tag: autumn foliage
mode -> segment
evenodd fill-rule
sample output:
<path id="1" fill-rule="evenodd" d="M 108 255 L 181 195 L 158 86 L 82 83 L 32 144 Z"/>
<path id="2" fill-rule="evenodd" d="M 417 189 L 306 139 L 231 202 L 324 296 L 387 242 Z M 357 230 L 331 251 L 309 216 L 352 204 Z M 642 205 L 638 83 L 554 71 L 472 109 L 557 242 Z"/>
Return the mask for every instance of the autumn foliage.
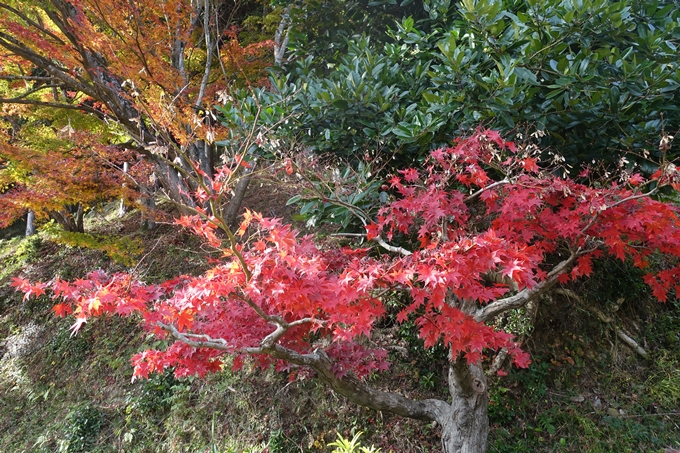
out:
<path id="1" fill-rule="evenodd" d="M 222 232 L 219 219 L 206 214 L 178 220 L 224 253 L 222 261 L 199 277 L 181 276 L 157 285 L 144 284 L 132 275 L 92 272 L 86 279 L 68 282 L 57 279 L 46 286 L 17 279 L 14 284 L 28 295 L 51 289 L 57 315 L 75 315 L 74 334 L 91 317 L 106 314 L 141 315 L 146 328 L 158 336 L 175 340 L 165 351 L 149 350 L 134 356 L 135 376 L 144 377 L 172 366 L 178 376 L 219 371 L 223 353 L 236 355 L 234 367 L 239 368 L 250 354 L 258 365 L 290 370 L 288 357 L 299 358 L 320 347 L 326 351 L 339 378 L 351 373 L 358 377 L 388 369 L 384 344 L 370 338 L 376 323 L 386 312 L 390 293 L 407 292 L 410 301 L 399 309 L 396 320 L 415 319 L 427 347 L 442 343 L 450 350 L 450 359 L 479 363 L 487 350 L 509 349 L 517 366 L 526 367 L 530 358 L 515 345 L 511 335 L 488 324 L 498 313 L 520 306 L 558 283 L 590 275 L 592 260 L 608 255 L 631 260 L 638 268 L 648 268 L 652 254 L 668 255 L 674 263 L 680 255 L 680 233 L 677 207 L 651 197 L 664 185 L 677 185 L 679 175 L 673 166 L 665 165 L 648 181 L 638 174 L 625 174 L 605 186 L 594 187 L 541 170 L 531 153 L 503 140 L 495 131 L 483 131 L 432 153 L 424 168 L 403 170 L 388 181 L 394 197 L 368 227 L 365 248 L 352 248 L 327 241 L 318 245 L 311 236 L 301 237 L 290 225 L 247 211 L 237 232 Z M 657 272 L 651 270 L 645 279 L 660 301 L 679 291 L 680 266 Z M 503 283 L 489 282 L 489 273 L 501 274 Z M 419 243 L 412 251 L 405 246 Z"/>
<path id="2" fill-rule="evenodd" d="M 124 162 L 137 163 L 128 159 L 130 148 L 143 156 L 147 163 L 139 178 L 126 178 L 127 189 L 136 187 L 142 192 L 154 192 L 158 183 L 173 201 L 194 204 L 188 194 L 198 187 L 190 180 L 198 177 L 192 159 L 207 173 L 213 173 L 213 162 L 229 157 L 230 150 L 215 145 L 215 138 L 229 133 L 210 112 L 214 103 L 225 101 L 234 86 L 266 84 L 266 68 L 273 63 L 273 41 L 265 40 L 243 44 L 239 40 L 238 18 L 255 7 L 244 2 L 143 1 L 93 0 L 80 1 L 42 0 L 32 2 L 11 0 L 0 4 L 0 47 L 4 50 L 0 66 L 0 133 L 8 133 L 0 147 L 0 174 L 6 164 L 19 170 L 10 176 L 0 175 L 0 223 L 6 224 L 27 210 L 67 214 L 63 205 L 90 205 L 95 192 L 102 199 L 116 196 L 112 170 Z M 58 149 L 22 143 L 18 135 L 28 136 L 50 127 L 57 135 L 66 129 L 72 144 Z M 76 118 L 92 120 L 86 126 L 74 124 Z M 155 171 L 154 183 L 149 182 L 150 171 Z"/>
<path id="3" fill-rule="evenodd" d="M 135 153 L 129 150 L 122 150 L 115 146 L 101 143 L 90 133 L 81 131 L 73 132 L 49 141 L 50 149 L 33 148 L 30 144 L 0 139 L 0 157 L 7 160 L 6 167 L 0 171 L 0 214 L 0 227 L 6 227 L 30 210 L 40 218 L 46 219 L 51 217 L 62 223 L 67 230 L 72 216 L 66 207 L 71 206 L 91 207 L 103 201 L 118 197 L 130 198 L 135 193 L 130 187 L 132 182 L 120 171 L 123 161 L 127 160 L 133 162 L 137 160 Z M 147 173 L 148 169 L 141 163 L 142 173 Z"/>

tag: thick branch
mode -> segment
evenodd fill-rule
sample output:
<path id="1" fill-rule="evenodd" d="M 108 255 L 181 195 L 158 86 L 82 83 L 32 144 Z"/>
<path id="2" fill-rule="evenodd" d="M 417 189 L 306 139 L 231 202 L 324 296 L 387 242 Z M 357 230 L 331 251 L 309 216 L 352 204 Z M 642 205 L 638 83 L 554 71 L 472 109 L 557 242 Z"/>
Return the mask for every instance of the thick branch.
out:
<path id="1" fill-rule="evenodd" d="M 244 171 L 245 174 L 239 179 L 234 189 L 234 194 L 230 200 L 225 210 L 224 217 L 226 223 L 229 227 L 233 227 L 236 223 L 244 199 L 249 185 L 257 162 L 253 161 L 252 168 L 246 168 Z"/>
<path id="2" fill-rule="evenodd" d="M 394 253 L 398 253 L 404 256 L 412 255 L 412 252 L 404 248 L 396 246 L 389 245 L 381 236 L 377 236 L 372 240 L 379 244 L 383 248 Z"/>
<path id="3" fill-rule="evenodd" d="M 53 77 L 31 76 L 6 75 L 0 76 L 0 80 L 5 80 L 14 81 L 18 80 L 38 82 L 44 82 L 53 81 Z"/>
<path id="4" fill-rule="evenodd" d="M 499 299 L 477 310 L 474 319 L 478 322 L 484 322 L 508 310 L 522 307 L 531 300 L 545 293 L 557 283 L 560 275 L 566 272 L 573 263 L 579 253 L 574 252 L 565 260 L 559 263 L 548 275 L 546 279 L 538 283 L 531 288 L 526 288 L 514 295 L 505 298 Z"/>
<path id="5" fill-rule="evenodd" d="M 278 345 L 274 345 L 271 349 L 263 351 L 274 357 L 296 364 L 310 367 L 316 371 L 320 380 L 331 387 L 334 391 L 344 396 L 354 403 L 380 411 L 387 411 L 402 416 L 416 419 L 442 422 L 448 413 L 449 405 L 443 401 L 431 399 L 416 401 L 399 394 L 380 391 L 351 376 L 345 376 L 339 379 L 332 370 L 332 361 L 323 350 L 316 350 L 309 354 L 301 354 Z"/>
<path id="6" fill-rule="evenodd" d="M 80 91 L 92 97 L 97 98 L 96 93 L 91 86 L 72 77 L 63 69 L 58 67 L 50 60 L 34 52 L 13 37 L 5 33 L 0 32 L 0 45 L 15 54 L 29 61 L 39 67 L 45 70 L 55 78 L 60 80 L 75 91 Z"/>
<path id="7" fill-rule="evenodd" d="M 159 327 L 171 334 L 176 339 L 196 348 L 211 348 L 231 352 L 240 352 L 250 354 L 266 354 L 272 357 L 300 366 L 310 367 L 316 371 L 320 380 L 331 387 L 334 391 L 355 403 L 375 410 L 386 411 L 399 415 L 420 420 L 443 421 L 448 413 L 449 405 L 443 401 L 432 399 L 416 401 L 399 394 L 380 391 L 351 376 L 345 376 L 339 379 L 332 370 L 333 362 L 323 350 L 316 350 L 310 353 L 303 354 L 276 344 L 238 350 L 228 345 L 224 339 L 215 339 L 205 335 L 181 333 L 174 326 L 159 323 Z"/>
<path id="8" fill-rule="evenodd" d="M 103 112 L 99 111 L 88 106 L 83 104 L 77 105 L 53 102 L 49 102 L 26 99 L 17 99 L 19 98 L 6 99 L 0 98 L 0 104 L 5 104 L 9 103 L 16 104 L 23 104 L 56 108 L 63 109 L 79 110 L 84 111 L 95 114 L 99 116 L 106 116 Z"/>

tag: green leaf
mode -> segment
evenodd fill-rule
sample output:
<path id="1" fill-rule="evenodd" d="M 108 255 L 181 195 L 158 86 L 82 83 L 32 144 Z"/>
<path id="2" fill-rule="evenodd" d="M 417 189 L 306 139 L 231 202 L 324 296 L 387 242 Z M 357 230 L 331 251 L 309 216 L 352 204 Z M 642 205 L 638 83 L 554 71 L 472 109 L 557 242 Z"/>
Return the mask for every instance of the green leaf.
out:
<path id="1" fill-rule="evenodd" d="M 304 215 L 308 213 L 313 210 L 317 209 L 318 205 L 318 201 L 313 201 L 306 203 L 301 209 L 299 214 Z"/>
<path id="2" fill-rule="evenodd" d="M 519 78 L 533 85 L 540 85 L 537 80 L 535 74 L 527 69 L 522 67 L 515 67 L 513 73 Z"/>
<path id="3" fill-rule="evenodd" d="M 290 206 L 290 205 L 298 203 L 301 199 L 302 198 L 301 195 L 296 195 L 292 197 L 286 202 L 286 206 Z"/>

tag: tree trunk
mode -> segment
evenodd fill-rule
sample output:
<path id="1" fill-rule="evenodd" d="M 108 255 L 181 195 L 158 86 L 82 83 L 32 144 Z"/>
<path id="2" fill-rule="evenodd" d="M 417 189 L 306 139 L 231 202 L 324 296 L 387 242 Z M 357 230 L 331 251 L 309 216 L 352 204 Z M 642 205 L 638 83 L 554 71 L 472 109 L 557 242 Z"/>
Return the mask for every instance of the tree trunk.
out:
<path id="1" fill-rule="evenodd" d="M 33 211 L 29 211 L 27 215 L 27 219 L 25 232 L 25 236 L 30 236 L 34 234 L 35 234 L 35 227 L 34 220 L 35 216 Z"/>
<path id="2" fill-rule="evenodd" d="M 121 197 L 118 212 L 118 217 L 121 218 L 126 214 L 127 210 L 124 197 Z M 123 163 L 123 168 L 122 170 L 124 174 L 123 178 L 125 179 L 129 169 L 129 165 L 127 161 Z M 121 187 L 126 187 L 128 183 L 124 182 Z"/>
<path id="3" fill-rule="evenodd" d="M 322 350 L 316 350 L 310 354 L 302 355 L 278 345 L 263 348 L 262 352 L 302 366 L 311 366 L 318 374 L 319 379 L 335 391 L 357 404 L 379 411 L 385 411 L 415 419 L 437 421 L 442 427 L 442 452 L 447 453 L 486 453 L 489 429 L 487 380 L 482 368 L 477 365 L 469 364 L 460 357 L 449 367 L 449 389 L 452 399 L 451 405 L 437 399 L 412 400 L 400 394 L 378 390 L 350 375 L 338 378 L 333 371 L 332 361 Z M 180 333 L 176 332 L 183 341 Z"/>
<path id="4" fill-rule="evenodd" d="M 140 202 L 142 206 L 141 228 L 144 230 L 150 231 L 155 228 L 155 216 L 154 212 L 156 208 L 154 191 L 154 187 L 149 187 L 144 186 L 140 187 L 142 195 Z"/>
<path id="5" fill-rule="evenodd" d="M 275 34 L 274 57 L 274 63 L 277 67 L 282 65 L 286 49 L 289 42 L 290 32 L 292 28 L 292 21 L 290 17 L 291 4 L 284 9 L 279 26 Z"/>
<path id="6" fill-rule="evenodd" d="M 275 343 L 288 329 L 279 325 L 277 329 L 262 340 L 259 347 L 243 348 L 243 352 L 249 354 L 264 354 L 304 367 L 309 367 L 316 371 L 318 379 L 337 393 L 357 404 L 378 411 L 385 411 L 398 415 L 420 420 L 435 421 L 442 426 L 442 452 L 447 453 L 486 453 L 489 430 L 487 380 L 481 366 L 471 364 L 459 357 L 449 368 L 449 389 L 452 399 L 452 404 L 437 399 L 413 400 L 399 393 L 380 390 L 355 377 L 351 373 L 341 376 L 335 374 L 333 361 L 323 349 L 316 349 L 309 353 L 301 353 Z M 212 339 L 206 335 L 199 335 L 203 339 L 197 340 L 195 335 L 190 337 L 180 332 L 172 325 L 158 323 L 158 326 L 180 341 L 196 348 L 211 348 L 233 352 L 232 348 L 224 339 Z"/>
<path id="7" fill-rule="evenodd" d="M 459 358 L 449 369 L 449 390 L 452 397 L 452 403 L 444 418 L 438 421 L 442 426 L 442 448 L 444 453 L 486 453 L 488 434 L 489 430 L 487 381 L 483 371 L 479 366 L 469 364 L 464 360 Z"/>
<path id="8" fill-rule="evenodd" d="M 84 208 L 82 204 L 78 203 L 76 210 L 75 216 L 76 230 L 77 232 L 84 233 Z"/>
<path id="9" fill-rule="evenodd" d="M 48 215 L 64 228 L 65 231 L 83 233 L 84 229 L 83 218 L 84 210 L 81 204 L 71 205 L 57 211 L 48 211 Z"/>
<path id="10" fill-rule="evenodd" d="M 234 189 L 234 195 L 230 200 L 225 210 L 224 217 L 225 221 L 230 228 L 232 228 L 236 226 L 239 213 L 246 193 L 253 174 L 255 163 L 253 162 L 253 168 L 245 169 L 244 174 L 238 181 Z"/>

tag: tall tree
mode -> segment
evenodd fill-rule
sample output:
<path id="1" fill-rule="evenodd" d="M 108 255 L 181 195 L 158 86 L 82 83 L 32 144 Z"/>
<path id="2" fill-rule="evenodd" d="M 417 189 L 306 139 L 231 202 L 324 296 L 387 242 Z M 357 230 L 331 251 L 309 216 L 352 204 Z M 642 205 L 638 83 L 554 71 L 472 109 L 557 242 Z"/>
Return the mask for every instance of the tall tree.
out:
<path id="1" fill-rule="evenodd" d="M 11 115 L 10 109 L 21 105 L 79 111 L 119 125 L 130 139 L 132 145 L 153 164 L 157 177 L 170 199 L 189 207 L 197 205 L 190 195 L 197 187 L 190 177 L 196 178 L 198 170 L 212 176 L 214 163 L 230 152 L 215 145 L 215 136 L 221 133 L 219 124 L 209 113 L 211 105 L 218 96 L 226 96 L 232 84 L 263 82 L 263 69 L 271 63 L 271 42 L 255 42 L 245 47 L 239 46 L 236 19 L 254 5 L 241 2 L 183 0 L 175 2 L 100 0 L 11 0 L 0 3 L 0 46 L 5 52 L 0 70 L 0 77 L 11 90 L 3 90 L 0 99 L 5 115 Z"/>
<path id="2" fill-rule="evenodd" d="M 208 213 L 182 217 L 177 223 L 191 230 L 224 256 L 223 261 L 199 277 L 179 276 L 162 284 L 148 285 L 129 275 L 97 271 L 74 283 L 57 280 L 49 283 L 57 315 L 75 315 L 74 334 L 93 316 L 140 314 L 146 329 L 171 343 L 166 350 L 147 350 L 133 357 L 137 379 L 173 367 L 177 376 L 221 371 L 225 354 L 233 355 L 236 370 L 250 357 L 255 365 L 316 377 L 355 404 L 416 419 L 436 421 L 442 426 L 442 444 L 444 453 L 485 452 L 488 432 L 488 384 L 482 361 L 487 351 L 506 350 L 516 366 L 528 367 L 530 360 L 511 336 L 493 323 L 496 318 L 509 310 L 526 306 L 556 285 L 592 274 L 592 261 L 608 254 L 647 270 L 645 281 L 661 301 L 680 292 L 680 218 L 677 206 L 652 198 L 662 187 L 680 189 L 680 174 L 675 166 L 665 161 L 649 181 L 637 173 L 623 170 L 613 179 L 588 182 L 588 170 L 581 173 L 579 182 L 540 168 L 536 146 L 518 147 L 491 130 L 480 130 L 474 135 L 432 152 L 422 169 L 404 168 L 387 182 L 394 198 L 373 218 L 355 208 L 365 225 L 364 248 L 343 247 L 332 241 L 317 245 L 311 236 L 299 237 L 290 225 L 248 211 L 238 230 L 232 231 L 222 218 Z M 399 305 L 396 322 L 414 321 L 427 348 L 441 344 L 449 350 L 448 387 L 452 402 L 434 399 L 414 400 L 396 392 L 376 388 L 364 379 L 372 372 L 386 372 L 388 337 L 371 335 L 390 306 Z M 224 166 L 199 195 L 210 204 L 218 201 L 233 166 Z M 28 296 L 44 293 L 48 285 L 15 279 L 14 284 Z M 654 269 L 649 265 L 655 253 L 670 256 L 669 269 Z M 671 138 L 665 137 L 660 146 L 667 152 Z"/>

